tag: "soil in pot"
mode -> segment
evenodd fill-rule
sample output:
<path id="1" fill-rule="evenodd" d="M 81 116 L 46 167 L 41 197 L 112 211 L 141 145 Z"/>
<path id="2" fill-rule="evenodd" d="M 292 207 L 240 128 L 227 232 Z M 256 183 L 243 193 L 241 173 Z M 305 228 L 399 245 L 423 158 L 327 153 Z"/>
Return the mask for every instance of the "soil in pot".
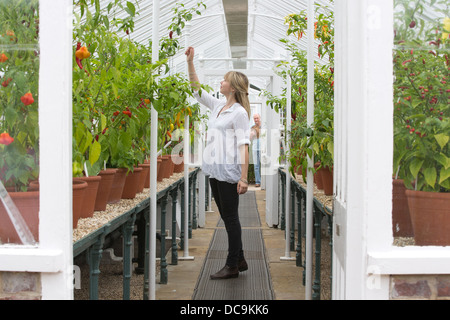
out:
<path id="1" fill-rule="evenodd" d="M 100 171 L 99 176 L 101 176 L 101 180 L 100 181 L 98 190 L 94 207 L 94 211 L 102 211 L 106 210 L 106 208 L 113 181 L 114 181 L 114 177 L 117 170 L 118 169 L 108 169 Z"/>
<path id="2" fill-rule="evenodd" d="M 26 192 L 9 192 L 9 194 L 22 216 L 34 237 L 37 242 L 39 241 L 39 191 L 30 191 Z M 2 201 L 0 201 L 0 243 L 7 244 L 5 243 L 20 244 L 22 243 L 3 205 Z"/>
<path id="3" fill-rule="evenodd" d="M 124 168 L 118 168 L 114 176 L 114 180 L 113 180 L 110 192 L 108 199 L 108 204 L 111 204 L 119 202 L 121 200 L 121 196 L 123 191 L 126 179 L 126 176 L 128 169 Z"/>
<path id="4" fill-rule="evenodd" d="M 84 177 L 77 177 L 73 180 L 79 180 L 87 182 L 87 188 L 85 192 L 83 203 L 80 216 L 82 218 L 88 218 L 93 216 L 98 190 L 102 178 L 99 174 L 98 176 Z"/>
<path id="5" fill-rule="evenodd" d="M 406 192 L 406 188 L 402 179 L 393 179 L 392 209 L 392 221 L 393 237 L 413 237 L 414 235 L 410 214 L 409 210 L 408 203 L 405 192 Z"/>
<path id="6" fill-rule="evenodd" d="M 414 233 L 415 244 L 419 246 L 426 246 L 430 245 L 441 246 L 450 246 L 450 193 L 425 192 L 421 191 L 407 190 L 405 192 L 408 202 Z"/>
<path id="7" fill-rule="evenodd" d="M 143 169 L 139 167 L 135 167 L 134 166 L 133 171 L 128 172 L 128 173 L 126 177 L 121 199 L 131 199 L 135 198 L 141 174 L 143 170 Z"/>

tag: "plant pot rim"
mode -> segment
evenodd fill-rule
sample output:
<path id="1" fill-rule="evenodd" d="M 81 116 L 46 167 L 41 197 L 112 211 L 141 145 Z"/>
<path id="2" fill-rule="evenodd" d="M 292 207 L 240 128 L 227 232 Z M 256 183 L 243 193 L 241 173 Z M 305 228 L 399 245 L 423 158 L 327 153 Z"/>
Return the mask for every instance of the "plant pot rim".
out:
<path id="1" fill-rule="evenodd" d="M 450 197 L 450 192 L 440 192 L 424 191 L 416 190 L 406 189 L 406 194 L 410 194 L 408 195 L 424 198 L 429 198 L 434 197 L 443 198 Z"/>
<path id="2" fill-rule="evenodd" d="M 115 174 L 117 172 L 117 168 L 106 168 L 108 169 L 104 169 L 99 172 L 99 176 L 101 173 L 102 175 L 105 174 Z"/>
<path id="3" fill-rule="evenodd" d="M 81 181 L 88 180 L 100 180 L 101 178 L 101 176 L 97 175 L 95 176 L 89 176 L 75 177 L 72 179 L 77 180 L 83 180 Z"/>

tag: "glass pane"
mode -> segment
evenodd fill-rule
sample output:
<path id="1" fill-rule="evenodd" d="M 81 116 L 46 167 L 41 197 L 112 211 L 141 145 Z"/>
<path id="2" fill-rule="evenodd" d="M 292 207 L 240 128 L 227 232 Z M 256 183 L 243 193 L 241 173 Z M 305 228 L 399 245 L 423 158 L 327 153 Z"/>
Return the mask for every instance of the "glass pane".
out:
<path id="1" fill-rule="evenodd" d="M 449 120 L 450 86 L 450 3 L 446 0 L 395 0 L 395 39 L 393 56 L 394 68 L 394 155 L 393 236 L 402 238 L 401 244 L 430 245 L 450 245 L 449 219 L 448 214 L 450 190 L 450 150 L 449 146 L 450 126 Z M 429 213 L 424 212 L 433 204 L 438 206 Z M 425 199 L 432 199 L 429 204 L 425 203 Z"/>
<path id="2" fill-rule="evenodd" d="M 0 244 L 32 244 L 38 241 L 39 207 L 39 194 L 38 189 L 32 182 L 38 179 L 39 169 L 38 87 L 39 83 L 39 19 L 38 0 L 0 0 L 0 148 Z"/>

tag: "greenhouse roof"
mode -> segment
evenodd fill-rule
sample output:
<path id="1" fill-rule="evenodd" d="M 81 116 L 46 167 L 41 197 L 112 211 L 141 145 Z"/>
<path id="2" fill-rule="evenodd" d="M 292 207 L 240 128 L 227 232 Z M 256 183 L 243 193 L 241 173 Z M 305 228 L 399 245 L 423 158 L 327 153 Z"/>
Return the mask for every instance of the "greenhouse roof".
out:
<path id="1" fill-rule="evenodd" d="M 203 67 L 207 69 L 218 69 L 222 70 L 239 69 L 267 70 L 273 68 L 274 61 L 287 58 L 287 53 L 280 39 L 285 38 L 287 27 L 284 23 L 285 17 L 292 13 L 297 13 L 307 9 L 307 0 L 290 1 L 286 0 L 275 1 L 259 0 L 204 0 L 207 9 L 201 8 L 201 16 L 195 16 L 191 22 L 189 44 L 196 49 L 196 64 L 201 56 L 204 60 Z M 145 0 L 137 0 L 137 10 L 138 14 L 135 21 L 135 28 L 130 37 L 140 43 L 148 43 L 152 37 L 152 27 L 153 1 Z M 169 26 L 174 15 L 173 10 L 180 1 L 170 0 L 160 2 L 160 36 L 167 36 Z M 183 49 L 170 61 L 173 72 L 184 72 L 186 65 Z M 264 79 L 250 79 L 253 85 L 264 88 L 267 84 Z M 186 8 L 196 7 L 199 0 L 181 1 Z M 304 37 L 299 41 L 292 36 L 292 40 L 298 42 L 299 47 L 306 49 L 307 37 Z M 208 85 L 217 86 L 221 79 L 203 79 Z M 185 37 L 187 33 L 185 29 L 180 39 L 180 44 L 185 47 Z M 315 2 L 322 5 L 329 5 L 329 0 L 321 0 Z M 102 0 L 106 3 L 111 1 Z"/>

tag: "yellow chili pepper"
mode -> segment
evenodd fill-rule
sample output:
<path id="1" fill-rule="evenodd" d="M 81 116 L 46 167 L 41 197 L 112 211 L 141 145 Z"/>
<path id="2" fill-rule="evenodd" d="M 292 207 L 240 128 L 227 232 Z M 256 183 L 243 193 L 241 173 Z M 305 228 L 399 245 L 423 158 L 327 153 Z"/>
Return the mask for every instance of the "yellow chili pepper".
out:
<path id="1" fill-rule="evenodd" d="M 181 113 L 179 112 L 178 111 L 176 118 L 176 122 L 178 127 L 180 127 L 181 123 L 180 122 Z"/>

